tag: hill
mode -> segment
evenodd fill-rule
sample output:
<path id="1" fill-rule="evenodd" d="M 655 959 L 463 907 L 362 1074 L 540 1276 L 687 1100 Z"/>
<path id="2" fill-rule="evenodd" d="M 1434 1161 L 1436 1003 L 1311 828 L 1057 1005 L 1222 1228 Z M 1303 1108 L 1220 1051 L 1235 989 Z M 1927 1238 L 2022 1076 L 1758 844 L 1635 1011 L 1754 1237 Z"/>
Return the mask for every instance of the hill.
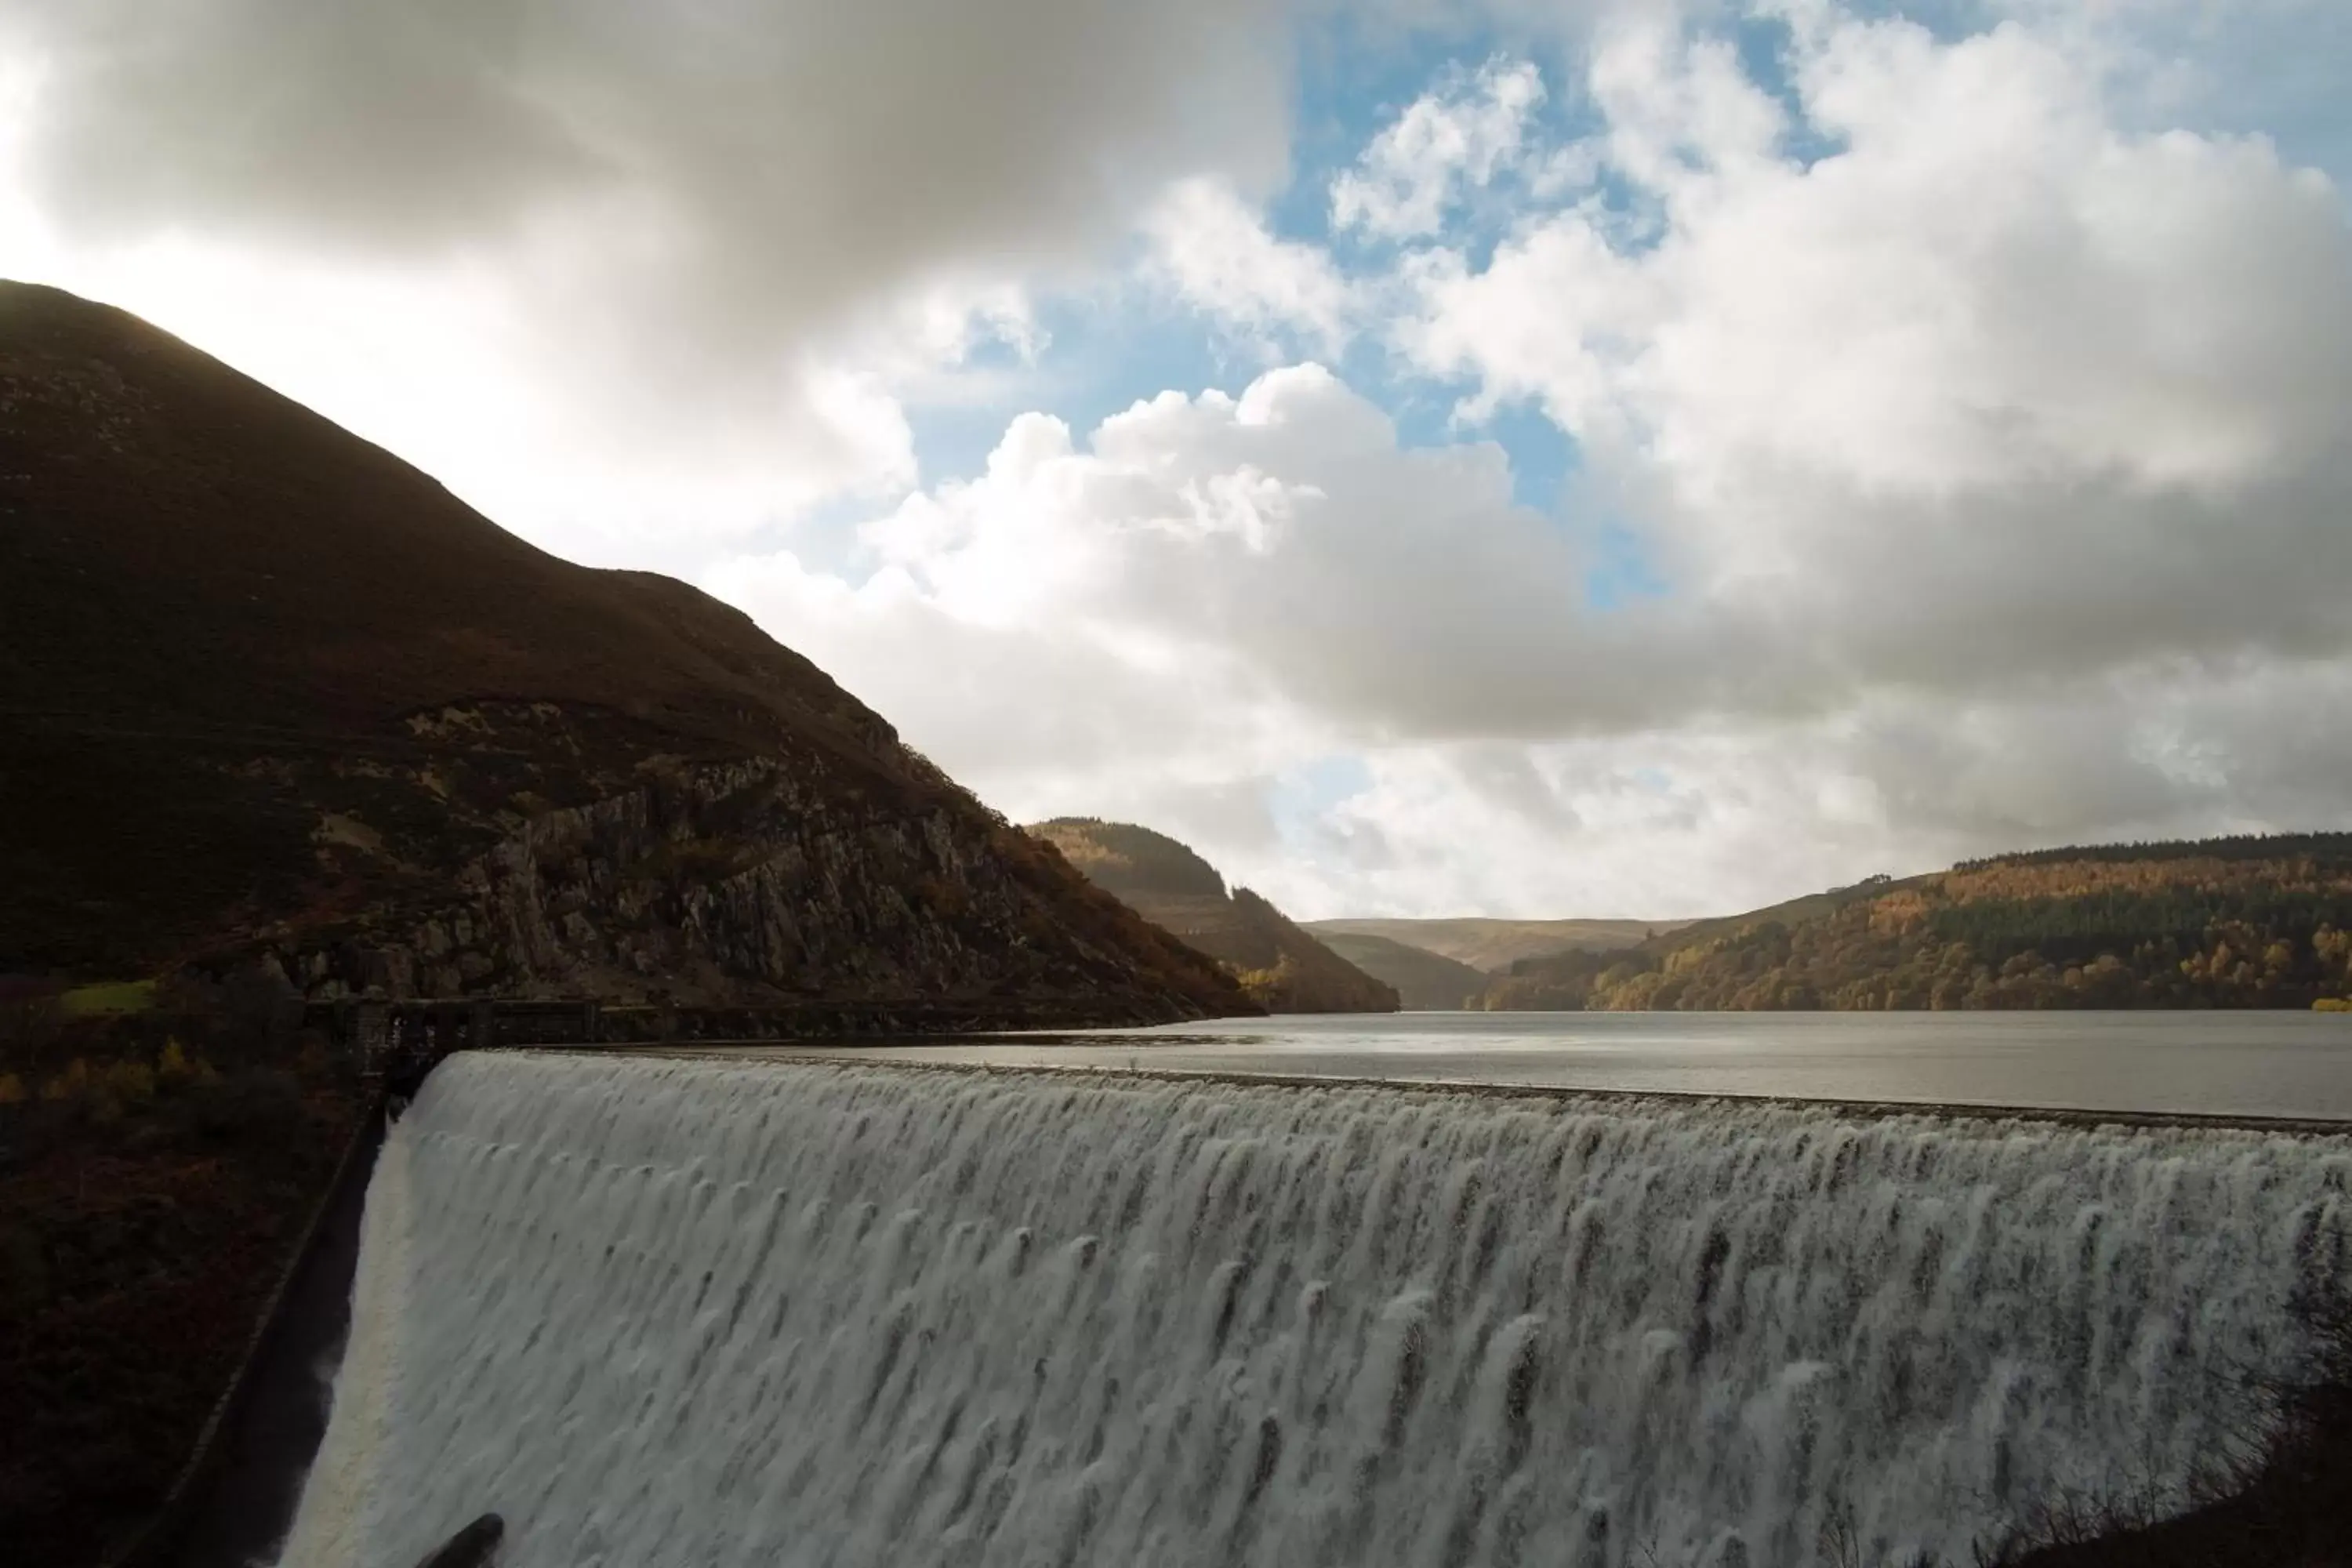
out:
<path id="1" fill-rule="evenodd" d="M 1309 927 L 1325 945 L 1357 968 L 1397 990 L 1402 1007 L 1413 1010 L 1459 1010 L 1482 994 L 1492 979 L 1487 973 L 1436 953 L 1386 938 Z"/>
<path id="2" fill-rule="evenodd" d="M 1342 935 L 1377 937 L 1440 955 L 1480 971 L 1500 970 L 1516 962 L 1570 951 L 1611 952 L 1633 947 L 1654 934 L 1676 929 L 1683 922 L 1601 919 L 1520 920 L 1476 918 L 1413 920 L 1406 919 L 1343 918 L 1306 922 L 1318 936 Z"/>
<path id="3" fill-rule="evenodd" d="M 1215 868 L 1182 843 L 1144 827 L 1086 818 L 1063 818 L 1033 825 L 1028 830 L 1100 888 L 1115 895 L 1143 917 L 1221 963 L 1257 1002 L 1275 1012 L 1391 1012 L 1401 1005 L 1397 989 L 1358 968 L 1246 888 L 1226 892 L 1224 880 Z"/>
<path id="4" fill-rule="evenodd" d="M 1231 981 L 1082 879 L 901 743 L 888 724 L 738 612 L 669 578 L 574 566 L 500 531 L 419 471 L 134 317 L 47 288 L 0 284 L 0 973 L 115 978 L 269 959 L 313 1000 L 375 986 L 392 994 L 564 994 L 755 1005 L 817 1000 L 972 1002 L 1016 1022 L 1137 1021 L 1250 1008 Z"/>
<path id="5" fill-rule="evenodd" d="M 1571 953 L 1520 962 L 1492 984 L 1479 1005 L 1491 1009 L 1832 1009 L 2146 1007 L 2308 1007 L 2352 994 L 2352 834 L 2315 834 L 2066 848 L 1994 858 L 1900 881 L 1878 878 L 1737 917 L 1695 923 L 1619 953 Z"/>

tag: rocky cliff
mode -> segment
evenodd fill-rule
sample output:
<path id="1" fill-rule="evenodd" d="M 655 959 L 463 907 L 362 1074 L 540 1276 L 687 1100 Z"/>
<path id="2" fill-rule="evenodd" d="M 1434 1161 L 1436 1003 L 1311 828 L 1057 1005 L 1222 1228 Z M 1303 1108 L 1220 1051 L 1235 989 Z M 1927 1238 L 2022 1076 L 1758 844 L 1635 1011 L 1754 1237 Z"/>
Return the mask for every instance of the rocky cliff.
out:
<path id="1" fill-rule="evenodd" d="M 737 612 L 671 579 L 572 566 L 498 530 L 424 475 L 141 321 L 51 289 L 0 283 L 0 973 L 109 977 L 268 963 L 308 994 L 575 994 L 733 1005 L 917 1001 L 983 1005 L 1008 1022 L 1134 1021 L 1255 1009 L 1225 973 L 1101 893 L 901 743 L 888 724 Z"/>
<path id="2" fill-rule="evenodd" d="M 1221 963 L 1261 1004 L 1273 1012 L 1393 1012 L 1401 1005 L 1397 989 L 1354 966 L 1247 888 L 1227 892 L 1222 876 L 1187 846 L 1148 828 L 1087 818 L 1064 818 L 1034 825 L 1028 831 L 1096 883 L 1148 920 Z"/>
<path id="3" fill-rule="evenodd" d="M 662 759 L 582 805 L 547 808 L 510 824 L 443 883 L 378 902 L 353 920 L 259 927 L 254 931 L 313 1000 L 376 990 L 391 995 L 552 994 L 740 1006 L 787 1005 L 814 1000 L 992 1005 L 1007 1023 L 1141 1022 L 1234 1009 L 1236 1001 L 1198 983 L 1192 955 L 1092 889 L 1072 889 L 1068 870 L 1006 825 L 939 800 L 911 808 L 850 789 L 820 761 L 762 758 L 698 763 Z M 340 874 L 388 889 L 401 879 L 397 847 L 346 837 L 330 851 Z M 1139 988 L 1156 971 L 1181 984 Z"/>

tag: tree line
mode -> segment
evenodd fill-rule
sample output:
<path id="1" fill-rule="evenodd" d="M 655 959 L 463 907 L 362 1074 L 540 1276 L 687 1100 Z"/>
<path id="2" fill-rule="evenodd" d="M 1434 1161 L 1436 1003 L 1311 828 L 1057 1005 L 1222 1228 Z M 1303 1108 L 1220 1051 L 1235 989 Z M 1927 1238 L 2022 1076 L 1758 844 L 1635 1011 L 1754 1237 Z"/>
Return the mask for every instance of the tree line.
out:
<path id="1" fill-rule="evenodd" d="M 1859 883 L 1826 910 L 1796 919 L 1763 919 L 1688 939 L 1671 934 L 1623 953 L 1570 952 L 1519 962 L 1473 1005 L 1494 1010 L 1834 1010 L 2197 1007 L 2315 1007 L 2352 996 L 2352 834 L 2300 836 L 2043 852 L 1964 863 L 1945 873 L 1902 882 Z"/>

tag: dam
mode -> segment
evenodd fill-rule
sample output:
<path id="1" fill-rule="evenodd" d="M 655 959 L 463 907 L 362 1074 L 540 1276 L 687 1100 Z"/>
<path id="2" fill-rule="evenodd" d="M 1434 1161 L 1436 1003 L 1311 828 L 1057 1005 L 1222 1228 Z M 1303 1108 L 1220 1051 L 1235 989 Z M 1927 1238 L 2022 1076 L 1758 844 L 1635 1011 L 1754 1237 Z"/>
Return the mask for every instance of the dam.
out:
<path id="1" fill-rule="evenodd" d="M 2352 1138 L 1593 1096 L 1507 1096 L 856 1065 L 484 1053 L 445 1062 L 385 1142 L 366 1204 L 350 1337 L 282 1563 L 408 1568 L 473 1518 L 501 1514 L 508 1568 L 782 1563 L 1607 1565 L 1958 1562 L 2043 1505 L 2117 1497 L 2172 1502 L 2258 1439 L 2267 1383 L 2294 1376 L 2310 1350 L 2294 1305 L 2303 1288 L 2352 1268 Z"/>

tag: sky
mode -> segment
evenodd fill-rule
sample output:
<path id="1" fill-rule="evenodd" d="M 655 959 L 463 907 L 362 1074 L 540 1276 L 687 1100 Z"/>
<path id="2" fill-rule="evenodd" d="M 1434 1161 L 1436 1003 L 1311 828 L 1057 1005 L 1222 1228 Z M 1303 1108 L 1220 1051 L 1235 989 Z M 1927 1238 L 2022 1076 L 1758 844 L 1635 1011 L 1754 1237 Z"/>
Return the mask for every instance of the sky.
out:
<path id="1" fill-rule="evenodd" d="M 575 561 L 668 572 L 747 610 L 1008 816 L 1102 816 L 1171 832 L 1295 914 L 1688 917 L 2011 847 L 2352 825 L 2352 14 L 2342 0 L 1192 0 L 1181 6 L 1079 0 L 0 0 L 0 270 L 128 307 L 419 465 L 505 527 Z"/>

